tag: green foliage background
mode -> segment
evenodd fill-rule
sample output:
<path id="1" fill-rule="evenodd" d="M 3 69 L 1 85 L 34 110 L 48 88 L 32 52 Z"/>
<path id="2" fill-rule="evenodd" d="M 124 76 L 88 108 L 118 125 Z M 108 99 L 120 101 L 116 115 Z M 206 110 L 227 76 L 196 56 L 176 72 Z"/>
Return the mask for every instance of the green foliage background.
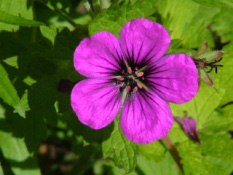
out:
<path id="1" fill-rule="evenodd" d="M 182 159 L 183 168 L 186 175 L 228 175 L 233 173 L 233 144 L 232 140 L 233 122 L 233 65 L 233 0 L 114 0 L 110 1 L 106 0 L 81 1 L 73 0 L 0 0 L 0 163 L 0 175 L 27 175 L 74 174 L 117 175 L 129 173 L 133 175 L 178 175 L 182 174 L 169 152 L 160 141 L 145 145 L 138 145 L 127 140 L 121 132 L 117 118 L 110 126 L 98 131 L 93 130 L 81 124 L 70 108 L 70 90 L 74 84 L 84 78 L 73 69 L 73 54 L 74 50 L 82 39 L 103 30 L 109 31 L 118 36 L 122 26 L 127 22 L 136 18 L 146 18 L 161 23 L 170 33 L 173 42 L 167 53 L 186 53 L 193 52 L 205 41 L 209 42 L 210 50 L 224 50 L 225 54 L 221 63 L 225 66 L 219 69 L 218 73 L 211 72 L 217 91 L 201 82 L 197 96 L 189 102 L 181 105 L 170 104 L 174 116 L 184 116 L 184 110 L 196 120 L 198 133 L 203 144 L 196 144 L 188 138 L 178 123 L 174 123 L 169 135 L 176 146 Z M 60 81 L 66 79 L 70 81 L 67 92 L 60 92 L 58 89 Z"/>

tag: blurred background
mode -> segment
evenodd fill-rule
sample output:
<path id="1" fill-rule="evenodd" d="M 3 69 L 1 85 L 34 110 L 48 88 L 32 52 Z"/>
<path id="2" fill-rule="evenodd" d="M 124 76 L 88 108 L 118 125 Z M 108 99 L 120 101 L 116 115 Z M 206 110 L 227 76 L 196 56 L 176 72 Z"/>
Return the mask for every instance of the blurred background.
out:
<path id="1" fill-rule="evenodd" d="M 146 145 L 138 145 L 127 140 L 122 134 L 117 119 L 108 127 L 101 130 L 92 130 L 79 122 L 70 105 L 70 95 L 72 88 L 76 83 L 85 78 L 78 74 L 73 67 L 73 52 L 82 39 L 103 30 L 110 31 L 118 37 L 122 26 L 127 22 L 136 18 L 146 18 L 162 24 L 170 33 L 172 40 L 171 45 L 167 53 L 195 53 L 200 46 L 206 41 L 209 46 L 209 50 L 224 50 L 225 54 L 221 63 L 225 66 L 219 69 L 217 74 L 213 71 L 208 74 L 214 82 L 214 88 L 202 82 L 197 96 L 187 104 L 179 105 L 170 104 L 174 115 L 184 117 L 184 110 L 196 120 L 199 135 L 202 141 L 202 145 L 197 144 L 188 138 L 179 124 L 176 121 L 169 135 L 177 148 L 181 157 L 185 175 L 215 175 L 233 174 L 233 146 L 231 132 L 233 128 L 232 108 L 233 96 L 233 45 L 232 41 L 233 37 L 233 0 L 227 0 L 89 0 L 0 0 L 0 163 L 0 175 L 121 175 L 129 173 L 133 175 L 178 175 L 182 174 L 166 147 L 159 141 Z"/>

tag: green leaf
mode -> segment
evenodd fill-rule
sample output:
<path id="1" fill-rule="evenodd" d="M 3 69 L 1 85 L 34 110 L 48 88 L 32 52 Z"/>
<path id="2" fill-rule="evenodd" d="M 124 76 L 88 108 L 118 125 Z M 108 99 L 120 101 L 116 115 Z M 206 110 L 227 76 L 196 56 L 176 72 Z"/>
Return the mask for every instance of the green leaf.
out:
<path id="1" fill-rule="evenodd" d="M 213 109 L 217 108 L 223 95 L 224 95 L 225 90 L 216 88 L 218 89 L 218 92 L 212 88 L 202 83 L 196 96 L 190 101 L 181 105 L 174 104 L 170 104 L 170 105 L 172 109 L 174 117 L 175 116 L 184 116 L 184 111 L 186 111 L 188 112 L 188 116 L 191 116 L 196 120 L 198 128 L 201 128 L 208 118 L 208 117 L 212 117 L 209 115 L 215 110 Z"/>
<path id="2" fill-rule="evenodd" d="M 204 134 L 200 135 L 201 140 L 202 144 L 198 144 L 191 142 L 190 141 L 181 143 L 178 147 L 180 155 L 182 158 L 182 163 L 184 167 L 185 173 L 186 174 L 193 174 L 191 175 L 200 174 L 207 174 L 205 175 L 211 174 L 215 175 L 222 174 L 230 174 L 233 168 L 233 143 L 229 134 L 220 133 L 218 134 L 214 134 L 210 135 Z"/>
<path id="3" fill-rule="evenodd" d="M 41 79 L 30 87 L 28 93 L 28 102 L 31 109 L 34 114 L 35 112 L 36 117 L 38 117 L 40 116 L 46 120 L 46 122 L 54 126 L 56 126 L 57 122 L 57 116 L 54 105 L 56 100 L 56 93 L 58 93 L 57 87 L 58 83 L 56 79 L 56 76 L 45 76 L 45 77 Z"/>
<path id="4" fill-rule="evenodd" d="M 137 160 L 136 156 L 138 153 L 138 149 L 135 143 L 132 142 L 127 139 L 126 139 L 121 130 L 119 124 L 119 123 L 116 118 L 113 123 L 114 127 L 109 137 L 109 132 L 111 131 L 105 131 L 104 135 L 104 139 L 102 143 L 102 145 L 103 153 L 104 157 L 108 157 L 112 155 L 113 154 L 115 161 L 116 165 L 121 166 L 124 168 L 127 173 L 133 171 L 136 165 L 136 160 Z M 109 126 L 109 129 L 110 129 L 111 126 Z"/>
<path id="5" fill-rule="evenodd" d="M 29 111 L 27 114 L 27 116 L 26 121 L 22 124 L 25 124 L 25 127 L 22 129 L 24 130 L 25 142 L 27 146 L 28 151 L 31 153 L 36 153 L 39 149 L 42 139 L 45 139 L 47 135 L 46 131 L 47 131 L 46 125 L 44 120 L 43 119 L 44 115 L 42 115 L 37 111 Z M 46 115 L 51 115 L 47 112 L 48 114 Z"/>
<path id="6" fill-rule="evenodd" d="M 103 31 L 108 31 L 118 36 L 123 25 L 127 22 L 136 18 L 140 18 L 144 17 L 144 18 L 148 17 L 153 14 L 156 10 L 157 0 L 145 0 L 141 1 L 137 1 L 136 3 L 132 4 L 131 3 L 123 4 L 121 7 L 118 3 L 114 5 L 108 9 L 103 11 L 103 12 L 96 16 L 96 18 L 90 23 L 89 27 L 89 31 L 90 35 L 92 35 L 98 32 Z"/>
<path id="7" fill-rule="evenodd" d="M 166 149 L 164 147 L 159 141 L 154 141 L 156 142 L 153 142 L 149 144 L 138 145 L 140 151 L 142 155 L 146 157 L 146 158 L 150 160 L 150 159 L 156 162 L 158 162 L 164 157 Z"/>
<path id="8" fill-rule="evenodd" d="M 214 81 L 217 79 L 219 79 L 219 87 L 225 90 L 225 93 L 221 100 L 221 105 L 222 105 L 228 102 L 233 100 L 233 92 L 232 94 L 233 86 L 232 80 L 233 78 L 233 73 L 232 69 L 233 65 L 233 42 L 231 43 L 223 48 L 223 49 L 225 52 L 223 59 L 219 64 L 222 64 L 223 66 L 223 68 L 219 68 L 218 71 L 218 73 L 216 75 L 213 71 L 212 74 L 213 75 L 211 75 Z"/>
<path id="9" fill-rule="evenodd" d="M 211 22 L 211 20 L 215 14 L 220 10 L 218 9 L 210 9 L 206 7 L 201 6 L 189 0 L 182 0 L 184 1 L 176 0 L 172 1 L 166 0 L 161 0 L 158 8 L 159 12 L 162 18 L 162 23 L 164 27 L 171 31 L 171 39 L 182 39 L 184 48 L 194 48 L 199 47 L 206 39 L 210 45 L 213 45 L 213 40 L 208 31 L 207 27 Z"/>
<path id="10" fill-rule="evenodd" d="M 5 24 L 10 24 L 20 26 L 39 26 L 44 25 L 44 23 L 37 21 L 36 21 L 25 19 L 21 17 L 12 15 L 0 10 L 0 22 L 7 23 Z"/>
<path id="11" fill-rule="evenodd" d="M 172 42 L 171 43 L 167 52 L 165 53 L 167 54 L 171 54 L 175 52 L 175 50 L 176 50 L 182 45 L 182 41 L 178 39 L 174 39 L 170 41 Z"/>
<path id="12" fill-rule="evenodd" d="M 3 61 L 7 64 L 18 69 L 18 65 L 17 60 L 18 60 L 18 56 L 15 56 L 8 58 L 4 60 Z"/>
<path id="13" fill-rule="evenodd" d="M 219 133 L 220 134 L 208 135 L 201 135 L 202 144 L 201 146 L 202 150 L 202 154 L 222 159 L 232 161 L 233 163 L 233 142 L 231 138 L 231 135 L 227 134 Z"/>
<path id="14" fill-rule="evenodd" d="M 49 27 L 45 26 L 41 26 L 40 29 L 41 32 L 44 37 L 51 41 L 51 42 L 54 46 L 55 38 L 58 32 L 56 27 L 52 26 Z"/>
<path id="15" fill-rule="evenodd" d="M 193 0 L 194 2 L 204 5 L 212 7 L 220 7 L 226 5 L 228 5 L 233 6 L 233 1 L 231 0 Z"/>
<path id="16" fill-rule="evenodd" d="M 233 39 L 232 26 L 233 28 L 233 20 L 232 18 L 233 10 L 232 8 L 222 7 L 220 10 L 220 12 L 214 16 L 213 21 L 213 25 L 211 27 L 212 30 L 217 32 L 217 33 L 220 37 L 221 38 L 221 42 L 225 42 L 229 41 Z"/>
<path id="17" fill-rule="evenodd" d="M 17 17 L 19 16 L 26 19 L 31 20 L 33 19 L 32 7 L 31 2 L 29 2 L 26 0 L 16 0 L 12 1 L 6 0 L 1 0 L 0 3 L 0 11 L 2 11 L 10 15 L 16 16 Z M 10 31 L 15 31 L 19 29 L 19 27 L 15 25 L 8 24 L 0 22 L 0 31 L 3 30 Z"/>
<path id="18" fill-rule="evenodd" d="M 3 100 L 5 102 L 9 105 L 13 107 L 20 116 L 25 117 L 25 111 L 24 106 L 20 103 L 20 99 L 15 88 L 14 87 L 11 82 L 6 71 L 2 65 L 0 63 L 0 75 L 1 73 L 0 80 L 0 96 Z"/>
<path id="19" fill-rule="evenodd" d="M 25 111 L 29 111 L 30 109 L 28 102 L 28 90 L 25 90 L 25 91 L 21 99 L 20 100 L 20 104 L 21 102 L 22 106 L 24 106 Z"/>
<path id="20" fill-rule="evenodd" d="M 0 175 L 4 175 L 2 167 L 2 165 L 0 165 Z"/>
<path id="21" fill-rule="evenodd" d="M 165 157 L 159 162 L 155 162 L 151 160 L 146 159 L 145 157 L 141 156 L 138 157 L 138 167 L 141 171 L 142 172 L 146 175 L 182 175 L 182 174 L 177 167 L 177 166 L 173 158 L 168 151 L 165 155 Z M 138 173 L 139 175 L 142 173 Z"/>
<path id="22" fill-rule="evenodd" d="M 199 174 L 206 175 L 220 175 L 218 174 L 225 175 L 229 175 L 229 172 L 228 172 L 224 169 L 225 167 L 215 162 L 211 162 L 208 157 L 204 156 L 203 155 L 200 145 L 190 142 L 182 142 L 184 143 L 180 144 L 178 148 L 179 152 L 180 155 L 182 159 L 181 163 L 183 164 L 184 172 L 185 170 L 185 175 L 201 175 Z"/>
<path id="23" fill-rule="evenodd" d="M 37 81 L 32 78 L 33 77 L 28 76 L 22 81 L 29 86 L 30 86 L 37 82 Z"/>
<path id="24" fill-rule="evenodd" d="M 232 115 L 233 117 L 233 112 L 231 108 L 231 106 L 227 107 L 225 107 L 224 110 L 218 110 L 220 109 L 213 111 L 214 112 L 210 114 L 210 116 L 203 126 L 203 129 L 202 127 L 201 132 L 207 133 L 211 133 L 226 132 L 230 130 L 233 130 L 233 120 Z M 224 111 L 226 108 L 230 110 L 228 111 Z"/>
<path id="25" fill-rule="evenodd" d="M 202 129 L 207 122 L 212 118 L 212 112 L 218 107 L 225 92 L 225 90 L 223 89 L 218 88 L 220 86 L 216 78 L 216 85 L 218 92 L 213 88 L 208 86 L 203 83 L 202 83 L 196 96 L 190 101 L 181 105 L 174 104 L 170 104 L 173 114 L 173 116 L 178 116 L 182 117 L 184 116 L 184 112 L 187 111 L 188 115 L 188 116 L 192 116 L 196 121 L 198 130 Z M 183 131 L 177 123 L 175 123 L 172 128 L 169 134 L 174 142 L 181 142 L 188 139 L 188 138 L 184 133 Z"/>
<path id="26" fill-rule="evenodd" d="M 17 174 L 30 175 L 40 175 L 40 171 L 36 160 L 31 157 L 28 151 L 23 138 L 18 138 L 12 135 L 8 130 L 12 130 L 12 127 L 6 123 L 2 118 L 0 121 L 1 132 L 0 130 L 0 146 L 4 156 L 7 161 L 11 166 L 13 173 L 19 175 Z"/>

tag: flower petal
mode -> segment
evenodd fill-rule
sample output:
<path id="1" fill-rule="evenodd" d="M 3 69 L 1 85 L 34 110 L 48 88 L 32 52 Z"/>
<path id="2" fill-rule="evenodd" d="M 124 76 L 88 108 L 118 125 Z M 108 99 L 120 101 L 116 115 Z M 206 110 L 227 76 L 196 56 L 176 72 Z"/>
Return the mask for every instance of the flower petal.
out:
<path id="1" fill-rule="evenodd" d="M 173 123 L 173 119 L 171 111 L 169 105 L 159 97 L 155 94 L 149 91 L 145 90 L 146 91 L 136 92 L 132 98 L 126 98 L 122 111 L 120 121 L 120 125 L 123 132 L 126 137 L 130 140 L 137 143 L 143 144 L 150 143 L 163 137 L 167 135 Z"/>
<path id="2" fill-rule="evenodd" d="M 164 27 L 158 23 L 150 21 L 150 20 L 140 18 L 131 21 L 125 24 L 122 29 L 120 35 L 120 42 L 122 50 L 123 53 L 125 58 L 128 58 L 128 62 L 133 61 L 134 64 L 137 64 L 143 62 L 146 64 L 148 64 L 160 58 L 164 55 L 168 48 L 171 42 L 170 37 L 168 33 Z"/>
<path id="3" fill-rule="evenodd" d="M 188 101 L 192 99 L 196 94 L 198 90 L 198 74 L 197 69 L 192 59 L 188 56 L 184 54 L 171 54 L 173 55 L 168 55 L 164 57 L 158 62 L 153 64 L 145 71 L 147 81 L 149 87 L 157 93 L 160 97 L 169 102 L 179 103 L 183 103 Z"/>
<path id="4" fill-rule="evenodd" d="M 102 32 L 96 33 L 96 34 L 88 38 L 86 38 L 79 44 L 74 53 L 74 66 L 79 73 L 85 76 L 90 77 L 105 77 L 111 75 L 114 71 L 119 69 L 120 68 L 119 64 L 121 56 L 122 58 L 122 53 L 120 47 L 118 39 L 112 34 L 109 32 L 104 31 Z"/>
<path id="5" fill-rule="evenodd" d="M 76 84 L 72 91 L 71 96 L 71 106 L 81 122 L 86 125 L 94 129 L 99 129 L 104 127 L 111 123 L 116 116 L 120 108 L 121 104 L 121 94 L 119 94 L 118 88 L 110 83 L 109 80 L 86 79 L 88 80 L 83 80 Z"/>

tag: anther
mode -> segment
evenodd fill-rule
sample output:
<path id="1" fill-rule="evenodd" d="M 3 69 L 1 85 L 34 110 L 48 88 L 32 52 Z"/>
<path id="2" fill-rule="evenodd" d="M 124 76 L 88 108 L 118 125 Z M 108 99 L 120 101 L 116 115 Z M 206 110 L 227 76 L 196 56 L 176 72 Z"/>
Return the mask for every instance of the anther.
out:
<path id="1" fill-rule="evenodd" d="M 138 91 L 138 87 L 136 85 L 134 88 L 134 92 L 137 92 Z"/>
<path id="2" fill-rule="evenodd" d="M 135 67 L 135 71 L 139 70 L 138 69 L 138 67 Z"/>
<path id="3" fill-rule="evenodd" d="M 137 86 L 141 89 L 142 89 L 142 85 L 141 84 L 137 82 Z"/>
<path id="4" fill-rule="evenodd" d="M 118 78 L 117 79 L 117 80 L 122 81 L 126 78 L 120 77 Z"/>
<path id="5" fill-rule="evenodd" d="M 127 92 L 129 92 L 131 88 L 131 86 L 127 86 L 126 89 Z"/>
<path id="6" fill-rule="evenodd" d="M 132 71 L 131 67 L 128 67 L 128 73 L 131 74 L 132 74 Z"/>
<path id="7" fill-rule="evenodd" d="M 137 77 L 142 77 L 144 74 L 144 72 L 139 72 L 137 75 Z"/>

